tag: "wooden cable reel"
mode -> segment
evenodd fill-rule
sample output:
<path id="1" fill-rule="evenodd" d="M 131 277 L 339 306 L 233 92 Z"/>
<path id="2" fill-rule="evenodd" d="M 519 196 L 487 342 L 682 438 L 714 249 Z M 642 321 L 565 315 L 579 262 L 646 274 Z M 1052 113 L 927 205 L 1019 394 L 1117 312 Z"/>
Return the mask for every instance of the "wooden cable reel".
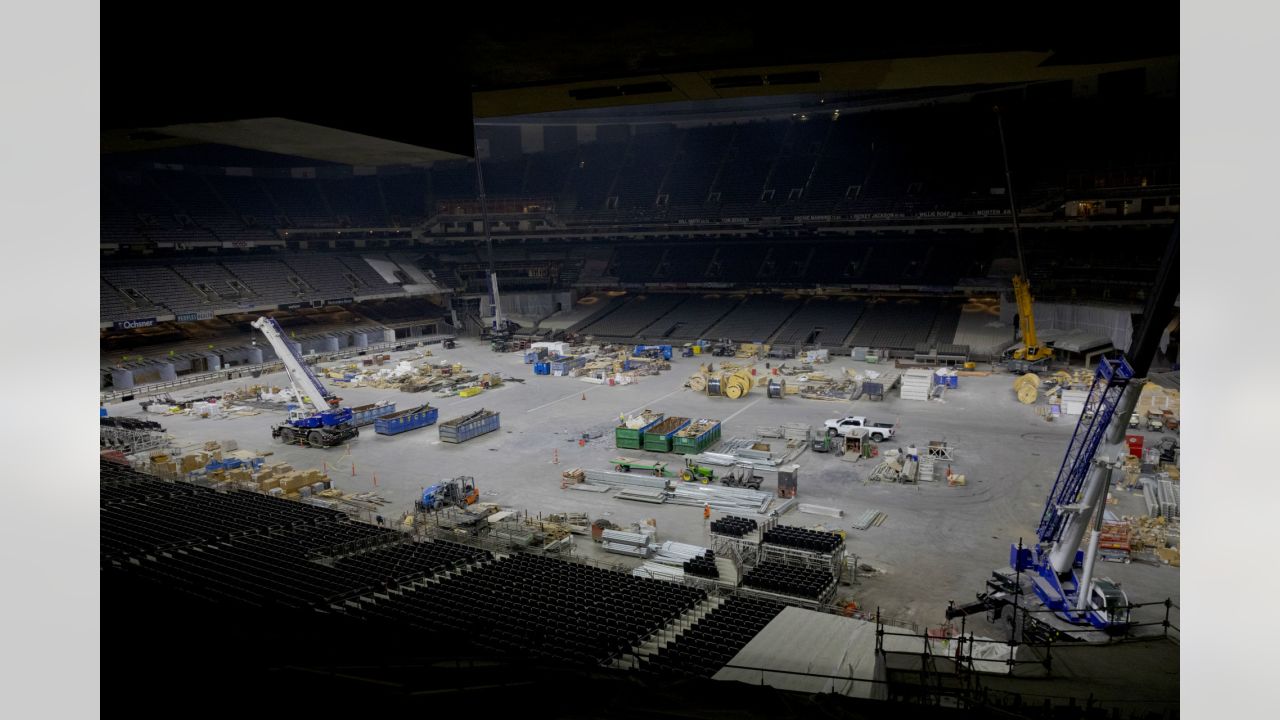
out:
<path id="1" fill-rule="evenodd" d="M 1014 381 L 1013 388 L 1019 402 L 1029 405 L 1035 403 L 1039 397 L 1039 387 L 1041 383 L 1040 378 L 1034 373 L 1028 373 L 1018 377 Z"/>
<path id="2" fill-rule="evenodd" d="M 723 383 L 723 394 L 730 399 L 738 399 L 748 394 L 752 387 L 753 383 L 752 378 L 748 372 L 739 370 L 733 373 L 724 378 Z"/>

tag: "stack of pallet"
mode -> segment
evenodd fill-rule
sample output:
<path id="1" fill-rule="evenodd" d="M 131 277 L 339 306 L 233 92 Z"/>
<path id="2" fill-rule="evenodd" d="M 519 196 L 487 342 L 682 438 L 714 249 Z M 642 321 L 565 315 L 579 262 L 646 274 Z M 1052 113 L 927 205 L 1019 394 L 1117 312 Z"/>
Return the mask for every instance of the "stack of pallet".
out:
<path id="1" fill-rule="evenodd" d="M 1099 542 L 1099 555 L 1102 560 L 1113 562 L 1129 562 L 1131 553 L 1131 527 L 1126 523 L 1104 523 L 1101 532 Z"/>
<path id="2" fill-rule="evenodd" d="M 932 383 L 932 373 L 926 369 L 915 368 L 907 370 L 901 378 L 900 398 L 907 400 L 928 401 Z"/>

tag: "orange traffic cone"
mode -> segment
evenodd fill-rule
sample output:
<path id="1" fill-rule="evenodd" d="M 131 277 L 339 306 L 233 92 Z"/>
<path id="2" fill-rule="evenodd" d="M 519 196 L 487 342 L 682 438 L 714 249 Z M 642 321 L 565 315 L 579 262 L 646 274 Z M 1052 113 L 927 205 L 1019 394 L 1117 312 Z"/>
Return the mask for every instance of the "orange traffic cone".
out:
<path id="1" fill-rule="evenodd" d="M 357 474 L 356 465 L 353 459 L 352 465 L 352 469 L 351 473 L 354 478 Z"/>

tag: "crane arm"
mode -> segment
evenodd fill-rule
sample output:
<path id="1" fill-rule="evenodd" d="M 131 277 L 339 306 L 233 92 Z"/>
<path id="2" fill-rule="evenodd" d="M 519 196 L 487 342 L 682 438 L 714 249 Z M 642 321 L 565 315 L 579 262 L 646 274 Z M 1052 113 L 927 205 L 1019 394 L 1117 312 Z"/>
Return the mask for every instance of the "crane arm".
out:
<path id="1" fill-rule="evenodd" d="M 1018 310 L 1022 335 L 1028 359 L 1035 359 L 1031 355 L 1038 355 L 1039 347 L 1034 318 L 1033 301 L 1030 291 L 1029 282 L 1021 276 L 1015 276 L 1013 280 L 1015 299 Z"/>
<path id="2" fill-rule="evenodd" d="M 323 413 L 329 410 L 327 400 L 331 395 L 317 377 L 305 363 L 296 348 L 285 338 L 283 329 L 274 318 L 263 316 L 252 322 L 252 326 L 262 332 L 283 364 L 300 404 L 306 404 L 317 413 Z"/>

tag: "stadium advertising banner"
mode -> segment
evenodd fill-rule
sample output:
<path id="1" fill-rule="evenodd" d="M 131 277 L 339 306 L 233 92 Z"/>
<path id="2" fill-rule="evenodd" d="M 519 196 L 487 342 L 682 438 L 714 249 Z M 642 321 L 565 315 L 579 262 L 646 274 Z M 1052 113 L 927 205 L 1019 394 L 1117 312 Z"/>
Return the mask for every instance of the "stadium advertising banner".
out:
<path id="1" fill-rule="evenodd" d="M 150 327 L 155 325 L 157 319 L 153 317 L 152 318 L 138 319 L 119 321 L 114 321 L 114 328 L 123 330 Z"/>
<path id="2" fill-rule="evenodd" d="M 215 314 L 211 311 L 202 311 L 198 312 L 178 314 L 175 318 L 177 322 L 191 322 L 212 319 Z"/>
<path id="3" fill-rule="evenodd" d="M 325 303 L 328 305 L 351 305 L 354 301 L 353 297 L 343 297 L 341 298 L 330 299 Z"/>
<path id="4" fill-rule="evenodd" d="M 283 310 L 293 310 L 302 308 L 305 304 L 301 302 L 296 302 L 292 303 L 279 304 L 278 309 Z"/>

